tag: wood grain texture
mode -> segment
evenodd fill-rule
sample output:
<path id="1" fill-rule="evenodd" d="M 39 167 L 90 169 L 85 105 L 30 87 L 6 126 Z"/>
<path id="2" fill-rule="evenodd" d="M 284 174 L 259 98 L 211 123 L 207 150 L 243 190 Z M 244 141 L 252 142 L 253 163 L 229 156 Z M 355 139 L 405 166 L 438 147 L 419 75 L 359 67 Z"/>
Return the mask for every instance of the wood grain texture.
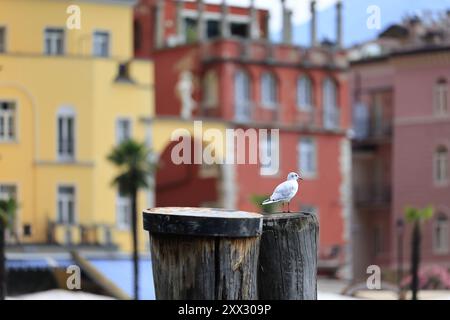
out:
<path id="1" fill-rule="evenodd" d="M 319 231 L 319 227 L 317 219 L 314 215 L 299 213 L 277 213 L 273 214 L 265 215 L 263 221 L 263 232 L 261 239 L 258 272 L 258 283 L 259 299 L 264 300 L 313 300 L 317 299 L 317 242 Z"/>
<path id="2" fill-rule="evenodd" d="M 156 298 L 160 300 L 178 300 L 182 299 L 193 300 L 201 299 L 212 300 L 235 300 L 244 299 L 253 300 L 257 299 L 257 264 L 259 249 L 259 237 L 233 238 L 205 237 L 154 234 L 150 234 L 150 242 Z"/>
<path id="3" fill-rule="evenodd" d="M 257 274 L 260 237 L 262 230 L 262 215 L 247 212 L 200 208 L 156 208 L 144 211 L 144 229 L 149 231 L 156 299 L 173 300 L 185 299 L 190 300 L 204 299 L 209 300 L 257 300 Z"/>

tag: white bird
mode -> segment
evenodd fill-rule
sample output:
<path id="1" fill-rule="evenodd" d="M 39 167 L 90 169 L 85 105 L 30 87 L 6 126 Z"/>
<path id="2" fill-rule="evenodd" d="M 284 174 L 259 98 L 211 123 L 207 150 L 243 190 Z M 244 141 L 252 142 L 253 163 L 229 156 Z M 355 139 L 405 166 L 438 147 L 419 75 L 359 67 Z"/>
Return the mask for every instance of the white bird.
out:
<path id="1" fill-rule="evenodd" d="M 292 172 L 287 175 L 287 180 L 278 185 L 275 189 L 273 193 L 269 198 L 262 202 L 262 205 L 265 205 L 279 202 L 283 202 L 283 213 L 284 211 L 284 204 L 287 203 L 288 205 L 288 212 L 290 212 L 289 205 L 291 200 L 296 194 L 298 190 L 298 180 L 303 180 L 296 172 Z"/>

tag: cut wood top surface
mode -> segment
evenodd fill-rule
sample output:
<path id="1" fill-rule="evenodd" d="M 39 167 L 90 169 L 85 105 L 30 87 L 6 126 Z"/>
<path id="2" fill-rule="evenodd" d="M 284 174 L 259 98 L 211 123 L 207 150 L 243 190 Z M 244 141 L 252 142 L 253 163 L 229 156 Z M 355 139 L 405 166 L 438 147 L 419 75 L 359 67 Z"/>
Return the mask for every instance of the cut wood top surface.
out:
<path id="1" fill-rule="evenodd" d="M 249 219 L 258 219 L 263 218 L 261 214 L 242 211 L 236 211 L 227 209 L 215 208 L 208 208 L 186 207 L 158 207 L 144 210 L 144 213 L 153 214 L 173 215 L 184 216 L 200 217 L 217 218 L 242 219 L 242 218 Z"/>
<path id="2" fill-rule="evenodd" d="M 308 218 L 314 216 L 314 214 L 310 213 L 298 212 L 294 212 L 286 213 L 278 212 L 276 213 L 264 214 L 264 219 L 274 219 L 272 220 L 283 219 L 302 218 Z"/>
<path id="3" fill-rule="evenodd" d="M 151 233 L 196 236 L 231 237 L 252 237 L 260 235 L 262 231 L 262 226 L 263 216 L 256 213 L 213 208 L 172 207 L 163 207 L 159 208 L 151 208 L 143 211 L 144 229 Z"/>

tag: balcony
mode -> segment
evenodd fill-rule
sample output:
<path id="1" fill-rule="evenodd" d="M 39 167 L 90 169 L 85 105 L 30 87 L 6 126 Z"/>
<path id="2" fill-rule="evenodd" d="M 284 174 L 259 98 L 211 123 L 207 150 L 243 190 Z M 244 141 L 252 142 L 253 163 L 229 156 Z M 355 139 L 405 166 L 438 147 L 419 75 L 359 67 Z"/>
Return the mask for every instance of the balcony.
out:
<path id="1" fill-rule="evenodd" d="M 311 66 L 322 67 L 328 67 L 333 66 L 339 68 L 343 68 L 347 67 L 347 60 L 345 54 L 328 49 L 324 47 L 309 48 L 305 48 L 293 45 L 279 44 L 275 44 L 265 40 L 253 40 L 237 38 L 229 38 L 227 39 L 212 39 L 202 44 L 201 51 L 201 56 L 204 62 L 219 60 L 239 60 L 257 62 L 264 62 L 279 63 L 285 65 L 297 65 L 301 63 Z"/>
<path id="2" fill-rule="evenodd" d="M 115 247 L 112 236 L 112 227 L 107 225 L 95 224 L 91 225 L 77 224 L 68 224 L 51 221 L 49 221 L 48 225 L 47 242 L 67 246 L 94 246 Z"/>
<path id="3" fill-rule="evenodd" d="M 388 206 L 391 202 L 391 186 L 387 185 L 385 186 L 375 185 L 369 186 L 371 185 L 356 185 L 353 192 L 354 196 L 355 205 L 358 207 L 379 207 Z"/>
<path id="4" fill-rule="evenodd" d="M 379 142 L 390 139 L 392 135 L 392 121 L 385 121 L 384 123 L 374 124 L 373 122 L 363 121 L 355 121 L 354 127 L 355 129 L 355 140 L 360 141 L 368 141 Z"/>
<path id="5" fill-rule="evenodd" d="M 234 121 L 244 124 L 251 123 L 263 124 L 266 123 L 276 123 L 290 127 L 304 128 L 314 130 L 338 131 L 343 129 L 341 119 L 341 113 L 339 108 L 333 108 L 332 110 L 325 112 L 321 109 L 312 106 L 309 110 L 296 108 L 287 110 L 283 105 L 276 105 L 271 108 L 267 108 L 253 102 L 248 102 L 235 106 L 235 112 Z"/>

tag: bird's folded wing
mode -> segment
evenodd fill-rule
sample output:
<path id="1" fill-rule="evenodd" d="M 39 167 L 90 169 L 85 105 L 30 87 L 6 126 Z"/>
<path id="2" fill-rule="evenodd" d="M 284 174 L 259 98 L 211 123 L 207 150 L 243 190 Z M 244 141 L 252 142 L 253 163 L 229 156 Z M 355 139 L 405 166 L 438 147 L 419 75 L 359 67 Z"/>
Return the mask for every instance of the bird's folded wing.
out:
<path id="1" fill-rule="evenodd" d="M 292 196 L 292 195 L 294 191 L 294 187 L 290 181 L 286 181 L 277 186 L 273 193 L 271 197 L 271 200 L 279 200 L 286 199 Z"/>

